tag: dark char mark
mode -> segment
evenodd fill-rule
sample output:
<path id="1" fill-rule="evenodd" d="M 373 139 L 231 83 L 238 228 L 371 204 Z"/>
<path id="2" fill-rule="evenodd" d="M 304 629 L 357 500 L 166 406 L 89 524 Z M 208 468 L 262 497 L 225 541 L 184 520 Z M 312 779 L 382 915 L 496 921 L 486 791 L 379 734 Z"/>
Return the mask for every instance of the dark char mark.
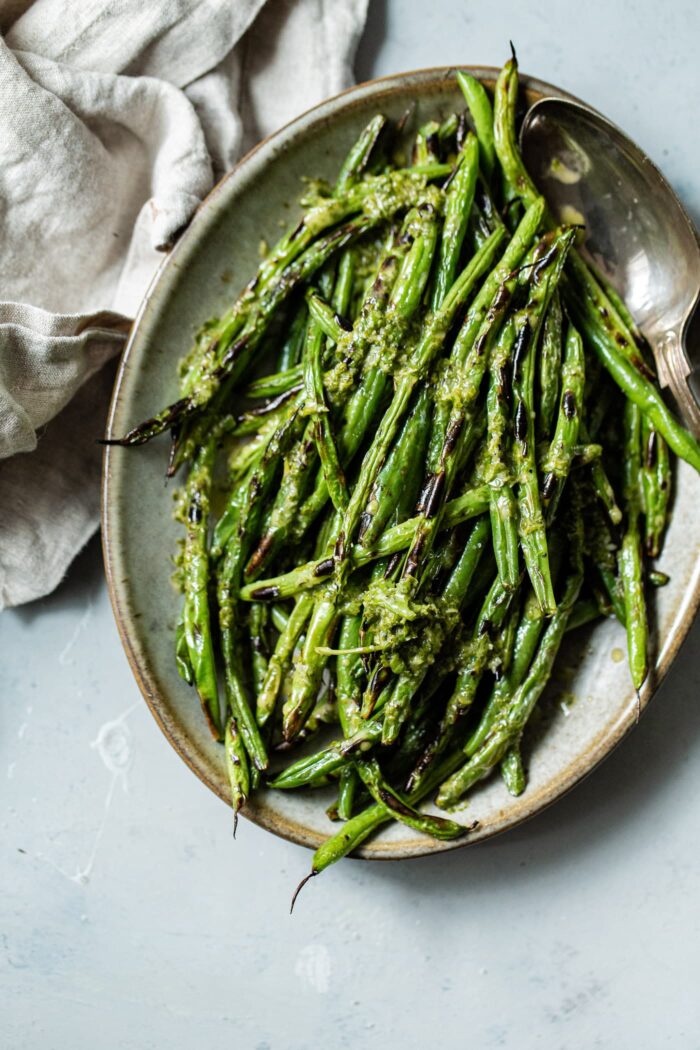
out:
<path id="1" fill-rule="evenodd" d="M 515 435 L 517 440 L 524 443 L 526 439 L 528 422 L 527 411 L 523 402 L 519 401 L 515 416 L 515 427 L 514 425 Z"/>
<path id="2" fill-rule="evenodd" d="M 252 599 L 258 601 L 266 601 L 276 599 L 280 593 L 279 586 L 273 585 L 271 586 L 263 586 L 258 588 L 254 591 L 251 594 Z"/>
<path id="3" fill-rule="evenodd" d="M 188 511 L 188 521 L 194 525 L 201 523 L 202 519 L 202 509 L 200 503 L 200 499 L 199 494 L 195 495 L 190 503 Z"/>
<path id="4" fill-rule="evenodd" d="M 252 555 L 245 569 L 245 575 L 249 577 L 256 573 L 265 560 L 274 540 L 274 534 L 266 533 L 261 539 L 256 549 Z"/>
<path id="5" fill-rule="evenodd" d="M 556 484 L 556 477 L 554 473 L 550 472 L 545 476 L 542 489 L 542 496 L 545 501 L 549 501 L 554 495 Z"/>
<path id="6" fill-rule="evenodd" d="M 576 401 L 574 395 L 570 390 L 566 390 L 563 395 L 562 400 L 562 408 L 565 416 L 568 420 L 572 420 L 576 415 Z"/>
<path id="7" fill-rule="evenodd" d="M 445 472 L 442 470 L 433 476 L 431 488 L 424 501 L 422 512 L 426 519 L 430 519 L 434 517 L 442 501 L 445 483 Z"/>
<path id="8" fill-rule="evenodd" d="M 513 375 L 517 377 L 524 357 L 526 354 L 530 345 L 532 337 L 532 329 L 529 321 L 527 319 L 523 326 L 518 332 L 515 343 L 513 355 Z"/>
<path id="9" fill-rule="evenodd" d="M 366 511 L 363 511 L 359 519 L 357 538 L 358 542 L 360 542 L 366 533 L 373 519 L 373 515 Z"/>
<path id="10" fill-rule="evenodd" d="M 533 280 L 536 284 L 538 282 L 544 270 L 546 270 L 555 259 L 559 253 L 559 249 L 557 245 L 553 245 L 549 250 L 536 264 L 533 269 Z"/>
<path id="11" fill-rule="evenodd" d="M 333 571 L 335 562 L 333 558 L 327 558 L 317 564 L 312 574 L 316 577 L 324 577 L 330 575 Z"/>
<path id="12" fill-rule="evenodd" d="M 657 435 L 655 430 L 651 429 L 648 436 L 645 453 L 646 465 L 649 470 L 653 470 L 656 465 L 657 455 Z"/>

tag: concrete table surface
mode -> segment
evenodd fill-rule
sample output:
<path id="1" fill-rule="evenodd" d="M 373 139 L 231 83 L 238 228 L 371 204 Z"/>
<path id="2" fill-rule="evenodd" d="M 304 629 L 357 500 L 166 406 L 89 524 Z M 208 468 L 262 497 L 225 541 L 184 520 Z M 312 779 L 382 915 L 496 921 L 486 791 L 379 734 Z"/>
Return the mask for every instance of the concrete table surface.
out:
<path id="1" fill-rule="evenodd" d="M 292 918 L 287 914 L 291 889 L 308 867 L 310 854 L 244 823 L 234 844 L 228 811 L 191 774 L 161 736 L 136 688 L 118 639 L 103 580 L 99 544 L 93 541 L 53 597 L 1 617 L 0 778 L 2 789 L 0 1044 L 10 1050 L 136 1050 L 228 1046 L 249 1050 L 458 1047 L 570 1050 L 593 1047 L 691 1050 L 700 1047 L 700 849 L 700 624 L 692 632 L 664 685 L 636 731 L 594 775 L 563 801 L 525 826 L 486 844 L 437 858 L 396 864 L 342 863 L 307 887 Z M 688 2 L 559 2 L 374 0 L 356 64 L 359 78 L 433 64 L 502 63 L 513 38 L 524 70 L 572 90 L 621 124 L 664 170 L 696 219 L 700 219 L 700 145 L 697 134 L 699 8 Z"/>

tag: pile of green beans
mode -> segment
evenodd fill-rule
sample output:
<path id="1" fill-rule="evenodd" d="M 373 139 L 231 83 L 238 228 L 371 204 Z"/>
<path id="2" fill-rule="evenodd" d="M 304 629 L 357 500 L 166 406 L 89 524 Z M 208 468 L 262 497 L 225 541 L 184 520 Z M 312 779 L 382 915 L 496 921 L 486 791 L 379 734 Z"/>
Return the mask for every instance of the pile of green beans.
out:
<path id="1" fill-rule="evenodd" d="M 568 631 L 601 617 L 616 616 L 626 628 L 632 681 L 639 691 L 649 670 L 649 634 L 645 591 L 665 578 L 650 566 L 661 550 L 672 488 L 672 452 L 700 469 L 700 447 L 668 410 L 654 378 L 651 355 L 622 301 L 593 274 L 577 250 L 584 231 L 555 223 L 523 165 L 516 143 L 517 63 L 514 55 L 498 76 L 493 99 L 479 80 L 457 73 L 467 109 L 420 127 L 408 152 L 405 130 L 377 115 L 354 144 L 334 185 L 312 184 L 300 223 L 268 251 L 257 273 L 225 315 L 205 324 L 180 369 L 180 399 L 118 442 L 130 446 L 171 431 L 170 471 L 188 472 L 176 508 L 185 533 L 175 564 L 183 602 L 174 644 L 178 671 L 196 691 L 213 736 L 223 743 L 235 814 L 261 785 L 277 790 L 338 788 L 328 816 L 341 824 L 313 856 L 312 875 L 355 849 L 382 824 L 394 820 L 441 840 L 469 835 L 469 827 L 418 808 L 430 796 L 447 811 L 497 768 L 513 796 L 525 791 L 528 773 L 520 744 Z M 308 741 L 326 725 L 325 740 L 310 752 Z"/>

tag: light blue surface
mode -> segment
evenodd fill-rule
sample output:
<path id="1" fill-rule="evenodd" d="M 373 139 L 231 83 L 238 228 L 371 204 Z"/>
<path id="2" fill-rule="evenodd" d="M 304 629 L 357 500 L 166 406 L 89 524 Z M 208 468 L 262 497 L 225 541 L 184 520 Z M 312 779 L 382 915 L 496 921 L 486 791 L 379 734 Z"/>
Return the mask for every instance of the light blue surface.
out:
<path id="1" fill-rule="evenodd" d="M 0 768 L 3 850 L 0 872 L 0 1045 L 17 1050 L 107 1050 L 231 1046 L 241 1050 L 458 1047 L 569 1050 L 588 1048 L 695 1050 L 700 1045 L 697 976 L 700 971 L 700 626 L 696 626 L 659 695 L 631 738 L 576 792 L 521 829 L 479 847 L 428 860 L 378 866 L 346 861 L 306 887 L 293 918 L 287 914 L 291 889 L 308 867 L 310 854 L 244 823 L 233 843 L 228 812 L 189 772 L 161 736 L 138 693 L 119 643 L 101 574 L 99 547 L 93 542 L 53 598 L 2 617 L 3 696 L 0 706 Z M 375 2 L 357 68 L 361 76 L 452 62 L 500 64 L 513 37 L 524 71 L 560 84 L 597 106 L 634 136 L 670 178 L 697 220 L 700 216 L 700 147 L 693 126 L 698 94 L 696 55 L 700 18 L 690 3 L 575 3 Z"/>

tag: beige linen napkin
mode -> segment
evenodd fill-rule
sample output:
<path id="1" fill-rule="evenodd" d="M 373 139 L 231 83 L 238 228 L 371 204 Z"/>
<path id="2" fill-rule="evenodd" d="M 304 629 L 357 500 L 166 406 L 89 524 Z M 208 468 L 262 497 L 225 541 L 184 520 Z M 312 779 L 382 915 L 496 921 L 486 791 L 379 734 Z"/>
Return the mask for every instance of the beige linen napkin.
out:
<path id="1" fill-rule="evenodd" d="M 14 0 L 0 11 L 0 269 L 0 607 L 29 601 L 51 591 L 98 523 L 100 452 L 94 440 L 103 430 L 112 370 L 103 367 L 121 349 L 130 321 L 159 261 L 213 183 L 256 140 L 351 81 L 354 50 L 365 20 L 367 0 L 122 0 Z"/>

